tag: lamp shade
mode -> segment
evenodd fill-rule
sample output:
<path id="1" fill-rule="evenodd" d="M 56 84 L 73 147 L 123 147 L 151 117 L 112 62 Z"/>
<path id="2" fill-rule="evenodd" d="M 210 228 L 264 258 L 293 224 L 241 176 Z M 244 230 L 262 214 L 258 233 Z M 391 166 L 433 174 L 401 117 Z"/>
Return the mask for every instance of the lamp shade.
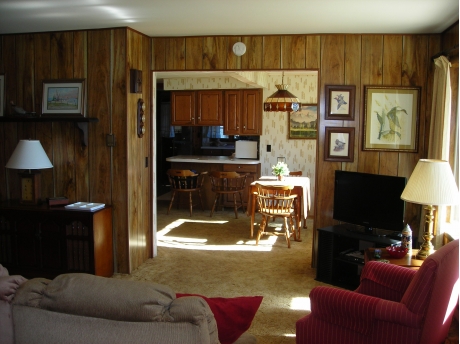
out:
<path id="1" fill-rule="evenodd" d="M 53 166 L 42 146 L 38 140 L 20 140 L 17 146 L 9 160 L 7 164 L 6 163 L 6 168 L 17 169 L 41 169 L 52 168 Z"/>
<path id="2" fill-rule="evenodd" d="M 457 186 L 450 166 L 448 162 L 443 160 L 425 159 L 420 159 L 417 164 L 406 186 L 401 195 L 401 199 L 413 203 L 427 205 L 454 205 L 460 203 L 460 194 Z"/>
<path id="3" fill-rule="evenodd" d="M 264 111 L 269 112 L 288 112 L 297 111 L 300 107 L 300 102 L 298 98 L 287 90 L 289 85 L 281 84 L 276 86 L 278 90 L 273 94 L 266 99 L 264 103 Z"/>

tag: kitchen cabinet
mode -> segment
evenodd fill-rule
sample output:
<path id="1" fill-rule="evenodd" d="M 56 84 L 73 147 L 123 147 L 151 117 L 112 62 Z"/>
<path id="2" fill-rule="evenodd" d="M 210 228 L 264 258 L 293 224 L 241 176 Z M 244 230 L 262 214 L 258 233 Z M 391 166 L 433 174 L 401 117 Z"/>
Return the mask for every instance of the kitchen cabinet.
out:
<path id="1" fill-rule="evenodd" d="M 223 91 L 219 90 L 205 90 L 201 91 L 177 91 L 171 92 L 171 125 L 180 126 L 218 126 L 224 124 L 223 117 Z"/>
<path id="2" fill-rule="evenodd" d="M 224 96 L 224 135 L 261 135 L 262 119 L 262 89 L 247 89 L 243 90 L 226 90 Z"/>

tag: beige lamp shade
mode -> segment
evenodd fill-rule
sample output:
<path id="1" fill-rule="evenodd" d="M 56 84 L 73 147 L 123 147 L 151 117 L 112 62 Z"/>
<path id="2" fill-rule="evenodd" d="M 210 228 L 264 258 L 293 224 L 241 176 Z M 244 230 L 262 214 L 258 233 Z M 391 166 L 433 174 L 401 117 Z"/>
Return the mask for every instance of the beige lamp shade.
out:
<path id="1" fill-rule="evenodd" d="M 401 199 L 413 203 L 427 205 L 451 205 L 460 204 L 460 194 L 457 186 L 450 166 L 448 162 L 443 160 L 425 159 L 420 159 L 417 164 L 401 196 Z"/>
<path id="2" fill-rule="evenodd" d="M 20 140 L 17 146 L 9 160 L 7 164 L 6 163 L 6 168 L 15 169 L 22 169 L 26 170 L 37 169 L 43 169 L 52 168 L 53 166 L 42 146 L 38 140 Z"/>

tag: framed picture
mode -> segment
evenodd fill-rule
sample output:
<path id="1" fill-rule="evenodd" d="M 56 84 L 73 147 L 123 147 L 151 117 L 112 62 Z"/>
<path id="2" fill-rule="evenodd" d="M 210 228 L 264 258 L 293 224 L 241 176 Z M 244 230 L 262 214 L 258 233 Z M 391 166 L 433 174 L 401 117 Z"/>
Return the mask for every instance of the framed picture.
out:
<path id="1" fill-rule="evenodd" d="M 289 113 L 289 128 L 288 139 L 317 139 L 317 119 L 318 117 L 317 104 L 301 104 L 300 109 L 297 111 Z"/>
<path id="2" fill-rule="evenodd" d="M 355 89 L 355 85 L 347 86 L 340 86 L 326 85 L 325 89 L 326 107 L 325 120 L 354 120 L 354 111 Z"/>
<path id="3" fill-rule="evenodd" d="M 77 117 L 85 117 L 85 79 L 71 79 L 69 80 L 43 80 L 42 117 L 62 116 Z"/>
<path id="4" fill-rule="evenodd" d="M 350 127 L 325 127 L 325 161 L 352 162 L 354 159 L 354 141 L 355 129 Z"/>
<path id="5" fill-rule="evenodd" d="M 0 74 L 0 117 L 3 117 L 5 114 L 5 76 L 4 74 Z"/>
<path id="6" fill-rule="evenodd" d="M 417 152 L 418 148 L 418 130 L 420 95 L 420 87 L 365 86 L 365 100 L 363 146 L 363 150 L 401 151 L 408 152 Z"/>

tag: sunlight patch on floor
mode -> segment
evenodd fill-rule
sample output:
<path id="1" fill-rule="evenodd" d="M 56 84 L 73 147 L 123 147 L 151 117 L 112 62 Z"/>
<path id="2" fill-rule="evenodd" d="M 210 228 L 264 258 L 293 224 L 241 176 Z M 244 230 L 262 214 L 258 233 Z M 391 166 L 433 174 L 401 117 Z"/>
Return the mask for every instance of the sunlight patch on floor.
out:
<path id="1" fill-rule="evenodd" d="M 311 311 L 311 305 L 309 297 L 294 297 L 296 298 L 292 298 L 291 302 L 290 309 L 295 310 Z"/>
<path id="2" fill-rule="evenodd" d="M 271 250 L 277 239 L 273 235 L 259 241 L 259 245 L 256 246 L 256 239 L 238 240 L 234 244 L 226 245 L 209 245 L 206 238 L 194 238 L 171 236 L 167 236 L 172 230 L 186 223 L 201 223 L 222 224 L 229 221 L 196 220 L 184 219 L 177 219 L 161 229 L 157 232 L 158 246 L 163 247 L 178 248 L 194 250 L 206 250 L 213 251 L 211 250 L 230 251 L 254 251 L 267 252 Z"/>

